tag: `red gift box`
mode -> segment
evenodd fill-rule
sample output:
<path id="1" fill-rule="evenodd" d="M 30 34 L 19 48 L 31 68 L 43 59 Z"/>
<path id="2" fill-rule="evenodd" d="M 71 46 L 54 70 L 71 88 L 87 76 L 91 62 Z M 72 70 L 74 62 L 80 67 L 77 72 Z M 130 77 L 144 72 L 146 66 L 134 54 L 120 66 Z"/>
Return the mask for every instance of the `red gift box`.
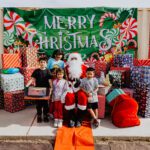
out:
<path id="1" fill-rule="evenodd" d="M 101 71 L 103 71 L 106 76 L 106 74 L 108 66 L 109 65 L 105 62 L 103 62 L 99 60 L 95 62 L 95 75 L 96 77 L 100 77 L 101 75 Z"/>
<path id="2" fill-rule="evenodd" d="M 0 89 L 0 109 L 3 109 L 4 107 L 4 93 L 2 89 Z"/>
<path id="3" fill-rule="evenodd" d="M 20 53 L 16 54 L 3 54 L 1 55 L 2 61 L 2 67 L 3 69 L 12 68 L 17 68 L 18 66 L 18 68 L 22 67 L 21 57 Z"/>
<path id="4" fill-rule="evenodd" d="M 110 70 L 116 70 L 124 72 L 125 82 L 126 87 L 130 87 L 130 67 L 111 67 Z"/>
<path id="5" fill-rule="evenodd" d="M 150 66 L 150 59 L 144 59 L 146 60 L 142 59 L 141 60 L 139 59 L 134 59 L 134 66 Z"/>
<path id="6" fill-rule="evenodd" d="M 37 50 L 37 48 L 35 47 L 29 47 L 31 46 L 27 47 L 23 49 L 22 50 L 22 57 L 23 67 L 37 67 L 38 65 Z"/>
<path id="7" fill-rule="evenodd" d="M 20 70 L 21 74 L 22 73 L 24 77 L 24 84 L 26 85 L 31 78 L 31 76 L 35 69 L 38 69 L 34 67 L 29 67 L 31 68 L 27 67 L 22 67 Z"/>
<path id="8" fill-rule="evenodd" d="M 24 91 L 22 91 L 18 90 L 20 91 L 8 92 L 4 93 L 4 106 L 6 111 L 11 112 L 13 113 L 24 109 L 25 108 L 24 99 Z"/>
<path id="9" fill-rule="evenodd" d="M 99 118 L 104 118 L 105 114 L 105 109 L 106 97 L 103 95 L 98 95 L 98 118 L 101 119 Z"/>

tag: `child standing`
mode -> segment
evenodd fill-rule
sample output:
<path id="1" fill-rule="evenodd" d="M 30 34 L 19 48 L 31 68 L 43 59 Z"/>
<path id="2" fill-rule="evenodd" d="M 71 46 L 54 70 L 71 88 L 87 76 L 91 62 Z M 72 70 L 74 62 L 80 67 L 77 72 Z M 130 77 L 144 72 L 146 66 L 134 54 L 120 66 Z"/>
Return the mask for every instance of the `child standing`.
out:
<path id="1" fill-rule="evenodd" d="M 34 80 L 36 84 L 36 87 L 45 87 L 50 89 L 49 95 L 51 95 L 51 84 L 50 80 L 51 76 L 50 75 L 50 71 L 46 68 L 47 66 L 47 58 L 45 57 L 43 57 L 39 59 L 39 68 L 35 70 L 32 74 L 31 78 L 27 84 L 26 87 L 29 87 Z M 49 109 L 48 105 L 48 101 L 46 100 L 38 100 L 36 101 L 37 117 L 37 122 L 40 123 L 41 123 L 43 119 L 44 122 L 48 122 L 49 121 L 48 114 Z M 43 118 L 42 116 L 43 113 Z"/>
<path id="2" fill-rule="evenodd" d="M 64 61 L 62 60 L 64 55 L 63 51 L 59 50 L 55 50 L 57 51 L 54 51 L 52 58 L 51 57 L 48 61 L 48 67 L 47 65 L 48 69 L 49 69 L 52 70 L 50 69 L 56 68 L 60 68 L 64 69 Z"/>
<path id="3" fill-rule="evenodd" d="M 99 126 L 98 117 L 98 97 L 97 93 L 98 87 L 98 80 L 94 77 L 95 75 L 95 69 L 90 67 L 86 70 L 86 78 L 84 78 L 81 82 L 80 88 L 85 92 L 87 96 L 88 102 L 87 108 L 93 119 L 93 121 L 92 122 L 95 127 L 98 127 Z"/>
<path id="4" fill-rule="evenodd" d="M 57 69 L 56 73 L 56 77 L 58 77 L 53 81 L 52 86 L 53 84 L 52 100 L 52 102 L 54 102 L 54 127 L 62 127 L 63 119 L 63 106 L 62 101 L 65 101 L 62 98 L 66 96 L 62 96 L 66 93 L 67 93 L 69 86 L 68 87 L 68 83 L 64 78 L 63 80 L 64 74 L 64 70 L 62 69 Z"/>

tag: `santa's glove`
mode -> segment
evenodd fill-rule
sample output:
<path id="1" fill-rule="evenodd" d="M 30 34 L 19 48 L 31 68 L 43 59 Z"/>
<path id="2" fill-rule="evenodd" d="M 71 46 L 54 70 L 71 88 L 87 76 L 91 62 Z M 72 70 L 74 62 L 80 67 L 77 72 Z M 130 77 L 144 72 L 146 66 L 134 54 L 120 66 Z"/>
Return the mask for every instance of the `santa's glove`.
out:
<path id="1" fill-rule="evenodd" d="M 80 79 L 75 79 L 75 82 L 74 87 L 77 88 L 79 87 L 81 82 Z"/>

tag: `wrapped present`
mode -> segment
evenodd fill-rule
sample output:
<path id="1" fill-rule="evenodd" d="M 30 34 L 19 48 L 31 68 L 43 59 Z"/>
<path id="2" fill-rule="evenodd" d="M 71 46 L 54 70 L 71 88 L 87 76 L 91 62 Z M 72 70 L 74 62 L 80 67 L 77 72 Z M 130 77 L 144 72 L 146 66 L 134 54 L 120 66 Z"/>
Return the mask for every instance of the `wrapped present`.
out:
<path id="1" fill-rule="evenodd" d="M 128 67 L 126 66 L 130 67 L 133 66 L 133 55 L 131 54 L 117 54 L 119 55 L 115 55 L 114 60 L 114 66 L 117 67 L 126 67 L 124 66 Z"/>
<path id="2" fill-rule="evenodd" d="M 4 92 L 7 92 L 19 90 L 23 90 L 24 88 L 24 78 L 22 74 L 21 73 L 17 73 L 15 74 L 1 74 L 1 82 L 2 90 L 3 88 Z"/>
<path id="3" fill-rule="evenodd" d="M 113 87 L 119 88 L 123 87 L 127 87 L 126 82 L 126 71 L 124 70 L 112 70 L 109 72 L 109 76 L 110 82 L 111 83 Z"/>
<path id="4" fill-rule="evenodd" d="M 95 62 L 95 75 L 96 77 L 100 77 L 101 76 L 101 72 L 104 72 L 105 76 L 107 72 L 109 67 L 109 64 L 105 62 L 103 62 L 99 60 Z"/>
<path id="5" fill-rule="evenodd" d="M 145 83 L 150 83 L 150 66 L 134 66 L 136 67 L 132 67 L 131 72 L 131 87 L 134 88 L 135 88 L 137 82 L 138 84 L 138 82 Z"/>
<path id="6" fill-rule="evenodd" d="M 2 89 L 0 89 L 0 109 L 4 109 L 4 93 Z"/>
<path id="7" fill-rule="evenodd" d="M 32 67 L 28 68 L 30 67 L 22 67 L 20 70 L 21 74 L 22 73 L 24 77 L 24 84 L 26 85 L 31 78 L 31 76 L 33 72 L 36 68 L 34 67 L 30 68 Z M 34 84 L 34 83 L 33 82 L 33 84 Z"/>
<path id="8" fill-rule="evenodd" d="M 18 66 L 18 68 L 22 67 L 22 64 L 21 57 L 20 53 L 16 54 L 3 54 L 1 55 L 2 59 L 2 67 L 3 69 L 12 68 L 17 68 Z"/>
<path id="9" fill-rule="evenodd" d="M 23 49 L 22 50 L 22 57 L 23 67 L 37 67 L 38 65 L 37 50 L 37 49 L 38 48 L 29 46 Z"/>
<path id="10" fill-rule="evenodd" d="M 134 66 L 150 66 L 150 59 L 134 59 Z"/>
<path id="11" fill-rule="evenodd" d="M 116 70 L 123 71 L 125 74 L 125 85 L 126 87 L 130 87 L 130 67 L 111 67 L 110 70 Z"/>
<path id="12" fill-rule="evenodd" d="M 122 88 L 122 89 L 125 93 L 131 97 L 133 97 L 134 91 L 133 89 L 127 88 Z"/>
<path id="13" fill-rule="evenodd" d="M 8 92 L 4 93 L 4 104 L 5 110 L 13 113 L 24 109 L 25 108 L 24 99 L 24 91 L 18 90 L 20 91 Z"/>
<path id="14" fill-rule="evenodd" d="M 96 92 L 100 95 L 106 95 L 109 91 L 111 87 L 112 86 L 103 86 L 99 85 L 98 92 Z"/>
<path id="15" fill-rule="evenodd" d="M 150 115 L 150 83 L 143 83 L 139 82 L 137 83 L 136 84 L 136 85 L 134 97 L 137 101 L 139 105 L 139 114 L 143 117 L 148 117 L 149 119 Z"/>
<path id="16" fill-rule="evenodd" d="M 98 95 L 98 118 L 101 119 L 99 118 L 104 118 L 105 116 L 105 109 L 106 97 L 103 95 Z"/>

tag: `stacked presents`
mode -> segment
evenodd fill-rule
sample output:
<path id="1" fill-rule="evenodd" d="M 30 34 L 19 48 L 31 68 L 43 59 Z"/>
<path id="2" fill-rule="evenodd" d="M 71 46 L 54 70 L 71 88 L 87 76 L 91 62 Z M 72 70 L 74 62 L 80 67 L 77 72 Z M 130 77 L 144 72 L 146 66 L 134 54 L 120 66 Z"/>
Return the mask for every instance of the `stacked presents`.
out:
<path id="1" fill-rule="evenodd" d="M 25 108 L 24 97 L 24 86 L 28 81 L 30 78 L 29 76 L 31 75 L 33 68 L 34 70 L 37 66 L 37 49 L 31 47 L 27 47 L 22 49 L 17 53 L 5 53 L 1 55 L 2 61 L 2 72 L 0 75 L 1 84 L 0 95 L 0 108 L 4 108 L 6 111 L 13 112 L 19 111 Z M 10 68 L 18 68 L 19 71 L 11 73 L 8 71 L 7 73 L 7 70 L 10 70 Z"/>
<path id="2" fill-rule="evenodd" d="M 120 88 L 126 93 L 135 98 L 139 105 L 139 114 L 144 117 L 150 117 L 150 64 L 148 60 L 133 60 L 132 55 L 133 54 L 119 54 L 114 57 L 114 61 L 113 65 L 110 69 L 109 74 L 110 80 L 112 84 L 115 88 Z"/>
<path id="3" fill-rule="evenodd" d="M 139 114 L 144 117 L 150 117 L 150 66 L 134 66 L 131 71 L 131 85 L 135 90 L 134 96 L 137 101 L 138 101 L 139 105 Z"/>

